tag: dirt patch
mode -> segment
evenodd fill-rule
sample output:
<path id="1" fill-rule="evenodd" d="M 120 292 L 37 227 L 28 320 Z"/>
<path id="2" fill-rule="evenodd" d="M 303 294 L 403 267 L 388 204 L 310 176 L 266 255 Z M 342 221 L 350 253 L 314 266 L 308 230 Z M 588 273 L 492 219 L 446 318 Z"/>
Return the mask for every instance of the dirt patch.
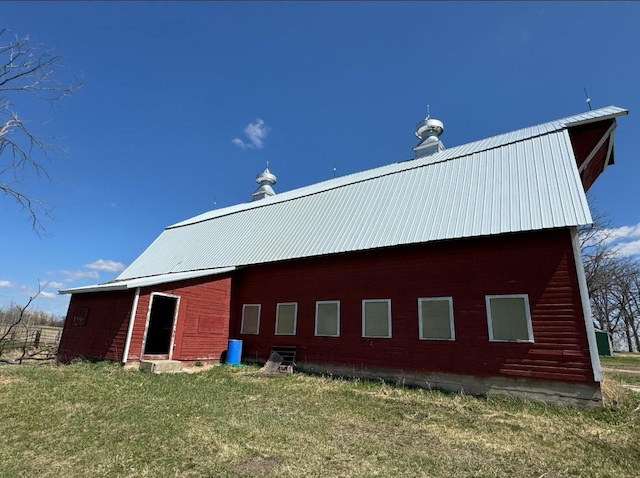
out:
<path id="1" fill-rule="evenodd" d="M 640 370 L 634 370 L 621 368 L 613 367 L 602 367 L 602 371 L 612 373 L 623 373 L 633 375 L 640 376 Z"/>
<path id="2" fill-rule="evenodd" d="M 253 476 L 264 476 L 270 473 L 278 464 L 278 460 L 273 457 L 250 457 L 244 459 L 235 467 L 239 472 Z"/>
<path id="3" fill-rule="evenodd" d="M 8 385 L 13 383 L 24 382 L 25 380 L 21 378 L 17 377 L 7 376 L 0 376 L 0 386 Z"/>
<path id="4" fill-rule="evenodd" d="M 206 371 L 210 369 L 210 367 L 206 366 L 200 366 L 190 365 L 188 366 L 183 366 L 181 370 L 183 372 L 188 374 L 199 373 Z"/>

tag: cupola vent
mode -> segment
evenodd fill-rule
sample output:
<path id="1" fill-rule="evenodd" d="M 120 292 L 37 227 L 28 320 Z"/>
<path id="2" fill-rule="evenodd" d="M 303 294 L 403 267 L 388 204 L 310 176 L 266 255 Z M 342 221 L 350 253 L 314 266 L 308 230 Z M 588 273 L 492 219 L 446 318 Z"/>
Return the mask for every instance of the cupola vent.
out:
<path id="1" fill-rule="evenodd" d="M 266 169 L 261 173 L 256 176 L 256 181 L 259 185 L 258 189 L 252 193 L 252 201 L 260 200 L 268 196 L 273 196 L 276 194 L 272 187 L 276 182 L 276 176 L 271 173 L 267 165 Z"/>
<path id="2" fill-rule="evenodd" d="M 416 159 L 430 155 L 446 149 L 438 137 L 444 132 L 444 127 L 442 122 L 436 119 L 431 118 L 428 113 L 427 117 L 416 125 L 415 135 L 421 142 L 413 148 Z"/>

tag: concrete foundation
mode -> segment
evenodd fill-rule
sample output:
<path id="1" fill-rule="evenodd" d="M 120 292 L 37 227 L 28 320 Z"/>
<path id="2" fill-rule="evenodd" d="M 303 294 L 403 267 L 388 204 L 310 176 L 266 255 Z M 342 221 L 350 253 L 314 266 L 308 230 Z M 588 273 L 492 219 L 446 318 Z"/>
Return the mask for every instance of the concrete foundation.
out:
<path id="1" fill-rule="evenodd" d="M 176 360 L 142 360 L 139 365 L 139 369 L 142 371 L 146 371 L 156 373 L 176 373 L 181 372 L 182 368 L 181 362 Z"/>
<path id="2" fill-rule="evenodd" d="M 398 385 L 406 385 L 429 389 L 437 389 L 452 392 L 461 392 L 471 395 L 489 396 L 494 395 L 511 396 L 533 401 L 539 401 L 566 406 L 577 406 L 583 408 L 596 408 L 602 406 L 602 396 L 599 383 L 587 384 L 537 380 L 525 378 L 491 377 L 480 377 L 454 374 L 417 372 L 394 369 L 371 369 L 362 367 L 302 362 L 297 362 L 297 368 L 302 371 L 321 374 L 331 374 L 344 377 L 364 378 L 374 380 L 381 380 Z"/>

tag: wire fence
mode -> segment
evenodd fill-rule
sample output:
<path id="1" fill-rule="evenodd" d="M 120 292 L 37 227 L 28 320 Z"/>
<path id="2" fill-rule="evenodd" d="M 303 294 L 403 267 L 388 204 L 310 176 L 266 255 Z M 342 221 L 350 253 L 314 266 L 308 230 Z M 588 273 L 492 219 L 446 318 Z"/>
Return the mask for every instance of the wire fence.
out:
<path id="1" fill-rule="evenodd" d="M 1 348 L 6 351 L 25 348 L 46 349 L 57 348 L 59 344 L 62 333 L 62 327 L 38 326 L 34 326 L 29 328 L 23 327 L 19 327 L 10 331 L 0 345 Z M 0 337 L 4 336 L 8 329 L 5 327 L 0 327 Z"/>

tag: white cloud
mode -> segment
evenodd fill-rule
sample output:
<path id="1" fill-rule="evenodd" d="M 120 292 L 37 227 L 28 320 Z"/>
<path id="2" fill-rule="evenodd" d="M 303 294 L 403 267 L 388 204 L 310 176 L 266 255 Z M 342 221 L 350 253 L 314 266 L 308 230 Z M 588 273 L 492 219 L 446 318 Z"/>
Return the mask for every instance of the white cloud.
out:
<path id="1" fill-rule="evenodd" d="M 52 281 L 47 283 L 47 286 L 53 288 L 59 288 L 64 287 L 64 284 L 61 282 Z"/>
<path id="2" fill-rule="evenodd" d="M 244 134 L 248 140 L 246 142 L 239 138 L 233 138 L 232 143 L 244 149 L 262 149 L 264 145 L 264 141 L 270 129 L 262 119 L 258 118 L 255 122 L 248 124 L 244 129 Z"/>
<path id="3" fill-rule="evenodd" d="M 595 243 L 598 240 L 603 240 L 605 243 L 614 248 L 617 254 L 629 256 L 630 255 L 636 255 L 640 254 L 640 223 L 630 226 L 623 226 L 609 229 L 605 229 L 598 233 L 593 237 Z"/>
<path id="4" fill-rule="evenodd" d="M 81 278 L 89 278 L 98 279 L 99 275 L 97 271 L 92 271 L 70 270 L 61 270 L 60 272 L 66 276 L 65 282 L 69 283 Z"/>
<path id="5" fill-rule="evenodd" d="M 617 228 L 609 229 L 605 229 L 602 234 L 607 237 L 607 242 L 613 242 L 619 240 L 638 238 L 640 238 L 640 223 L 633 226 L 622 226 Z"/>
<path id="6" fill-rule="evenodd" d="M 244 149 L 246 149 L 247 146 L 245 144 L 242 140 L 238 138 L 234 138 L 232 141 L 232 143 L 237 145 L 243 148 Z"/>
<path id="7" fill-rule="evenodd" d="M 619 243 L 616 248 L 616 252 L 621 255 L 627 255 L 625 256 L 636 255 L 640 255 L 640 240 L 633 240 L 635 241 L 623 242 Z"/>
<path id="8" fill-rule="evenodd" d="M 9 281 L 4 280 L 0 280 L 0 288 L 9 288 L 13 286 L 13 284 Z"/>
<path id="9" fill-rule="evenodd" d="M 85 267 L 93 270 L 100 271 L 113 272 L 117 272 L 121 271 L 125 269 L 125 265 L 123 263 L 110 260 L 99 259 L 90 264 L 86 264 Z"/>
<path id="10" fill-rule="evenodd" d="M 41 290 L 40 294 L 42 297 L 49 298 L 56 298 L 57 296 L 57 294 L 52 292 L 42 291 Z"/>

